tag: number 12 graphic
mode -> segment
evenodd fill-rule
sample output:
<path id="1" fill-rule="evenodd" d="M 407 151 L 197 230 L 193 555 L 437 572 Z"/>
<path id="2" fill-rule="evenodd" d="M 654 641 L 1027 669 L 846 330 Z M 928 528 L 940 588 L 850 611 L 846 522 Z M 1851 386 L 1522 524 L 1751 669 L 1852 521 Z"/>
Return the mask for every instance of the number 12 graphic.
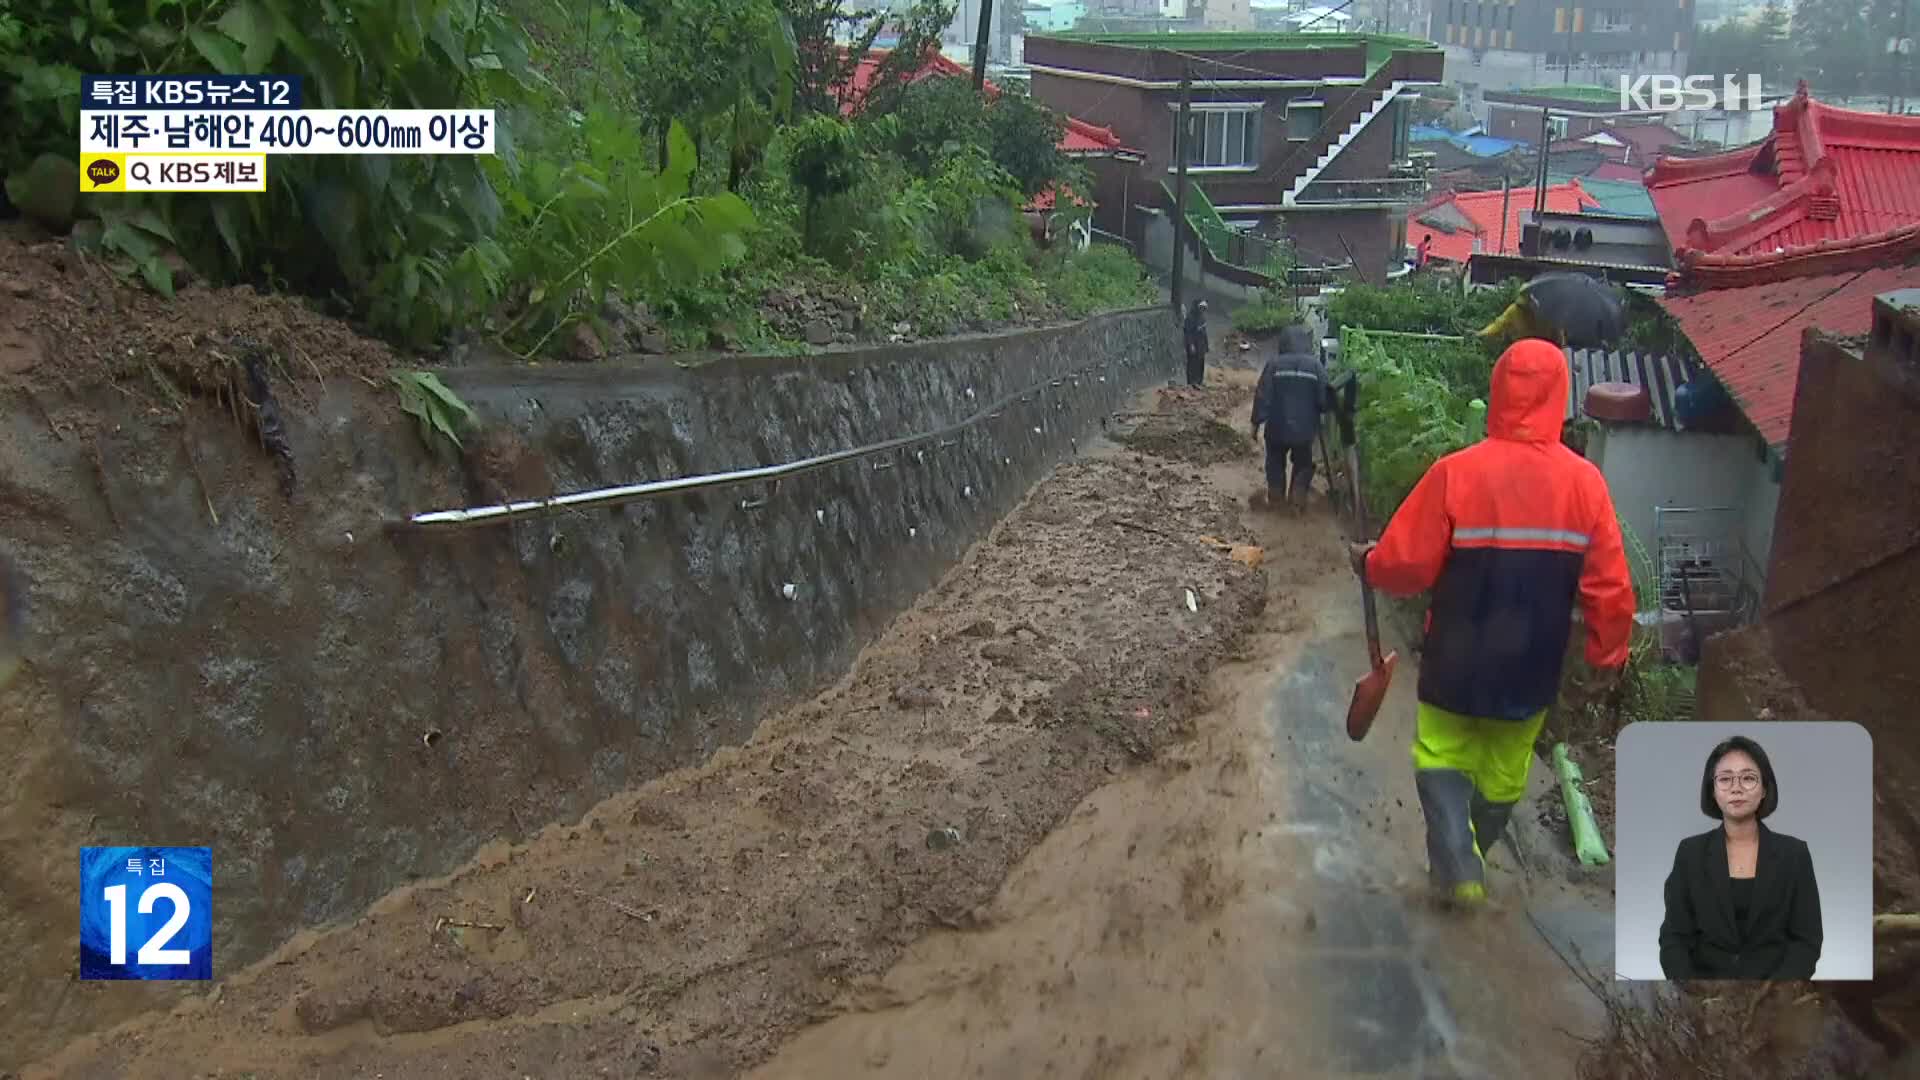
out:
<path id="1" fill-rule="evenodd" d="M 142 965 L 186 965 L 191 963 L 191 951 L 184 949 L 168 949 L 163 947 L 188 923 L 191 903 L 185 891 L 171 883 L 160 883 L 148 887 L 141 895 L 138 909 L 142 915 L 152 913 L 157 900 L 166 899 L 173 903 L 173 913 L 164 926 L 139 949 L 137 962 Z M 117 966 L 125 966 L 127 928 L 126 907 L 127 885 L 121 884 L 107 887 L 103 891 L 110 910 L 110 962 Z"/>
<path id="2" fill-rule="evenodd" d="M 80 853 L 80 977 L 85 980 L 207 980 L 212 978 L 212 871 L 210 848 L 162 847 L 81 848 Z"/>

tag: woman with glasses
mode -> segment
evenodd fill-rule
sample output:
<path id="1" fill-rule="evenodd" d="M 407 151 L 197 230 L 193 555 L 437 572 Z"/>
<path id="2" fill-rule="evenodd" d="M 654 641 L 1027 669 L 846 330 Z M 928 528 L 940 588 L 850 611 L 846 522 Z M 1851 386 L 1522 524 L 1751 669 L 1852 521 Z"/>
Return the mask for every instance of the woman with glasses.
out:
<path id="1" fill-rule="evenodd" d="M 1762 822 L 1778 808 L 1780 793 L 1775 774 L 1763 749 L 1751 739 L 1737 735 L 1716 745 L 1708 756 L 1700 790 L 1700 810 L 1722 825 L 1680 841 L 1665 887 L 1665 916 L 1659 935 L 1661 966 L 1669 979 L 1803 980 L 1812 978 L 1823 940 L 1820 906 L 1812 858 L 1805 841 L 1770 830 Z"/>

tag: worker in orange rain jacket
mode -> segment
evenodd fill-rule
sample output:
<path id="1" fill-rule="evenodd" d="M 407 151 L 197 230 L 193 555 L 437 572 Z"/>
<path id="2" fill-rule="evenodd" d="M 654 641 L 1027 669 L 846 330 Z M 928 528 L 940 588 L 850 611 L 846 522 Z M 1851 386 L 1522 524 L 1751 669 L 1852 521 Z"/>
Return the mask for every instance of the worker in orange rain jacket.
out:
<path id="1" fill-rule="evenodd" d="M 1560 443 L 1569 395 L 1569 366 L 1559 347 L 1539 339 L 1524 339 L 1505 350 L 1494 367 L 1484 440 L 1435 462 L 1394 515 L 1377 544 L 1353 544 L 1354 567 L 1369 585 L 1396 596 L 1432 592 L 1421 662 L 1414 757 L 1417 791 L 1427 824 L 1430 873 L 1441 896 L 1470 906 L 1486 898 L 1483 854 L 1493 849 L 1524 792 L 1536 739 L 1559 687 L 1577 600 L 1585 619 L 1587 661 L 1610 683 L 1626 663 L 1636 605 L 1621 533 L 1605 481 L 1595 466 Z"/>

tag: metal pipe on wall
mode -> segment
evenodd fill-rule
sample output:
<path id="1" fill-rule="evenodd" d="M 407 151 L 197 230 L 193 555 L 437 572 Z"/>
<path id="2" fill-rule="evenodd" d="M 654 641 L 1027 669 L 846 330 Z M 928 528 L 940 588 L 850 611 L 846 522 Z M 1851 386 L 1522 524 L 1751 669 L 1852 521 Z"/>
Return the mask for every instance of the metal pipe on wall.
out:
<path id="1" fill-rule="evenodd" d="M 566 510 L 616 506 L 624 503 L 749 483 L 771 482 L 883 453 L 909 448 L 948 438 L 1001 415 L 1007 407 L 1061 382 L 1061 378 L 1042 380 L 1006 396 L 955 423 L 942 428 L 775 465 L 595 489 L 540 499 L 419 513 L 389 525 L 392 529 L 436 531 L 499 523 Z M 1113 362 L 1100 359 L 1071 370 L 1075 377 L 1109 366 Z M 1119 362 L 1133 367 L 1133 360 Z"/>

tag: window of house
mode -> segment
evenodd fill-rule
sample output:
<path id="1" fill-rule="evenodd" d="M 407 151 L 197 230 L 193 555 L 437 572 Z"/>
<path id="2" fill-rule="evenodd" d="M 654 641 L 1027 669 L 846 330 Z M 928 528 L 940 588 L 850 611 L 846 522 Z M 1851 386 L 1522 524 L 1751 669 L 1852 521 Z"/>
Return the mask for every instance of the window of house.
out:
<path id="1" fill-rule="evenodd" d="M 1319 130 L 1322 125 L 1325 103 L 1317 100 L 1308 101 L 1298 100 L 1287 103 L 1287 126 L 1289 139 L 1297 141 L 1311 139 Z"/>
<path id="2" fill-rule="evenodd" d="M 1194 107 L 1190 115 L 1187 142 L 1187 165 L 1192 168 L 1255 168 L 1259 160 L 1260 105 L 1237 105 L 1216 107 Z"/>

